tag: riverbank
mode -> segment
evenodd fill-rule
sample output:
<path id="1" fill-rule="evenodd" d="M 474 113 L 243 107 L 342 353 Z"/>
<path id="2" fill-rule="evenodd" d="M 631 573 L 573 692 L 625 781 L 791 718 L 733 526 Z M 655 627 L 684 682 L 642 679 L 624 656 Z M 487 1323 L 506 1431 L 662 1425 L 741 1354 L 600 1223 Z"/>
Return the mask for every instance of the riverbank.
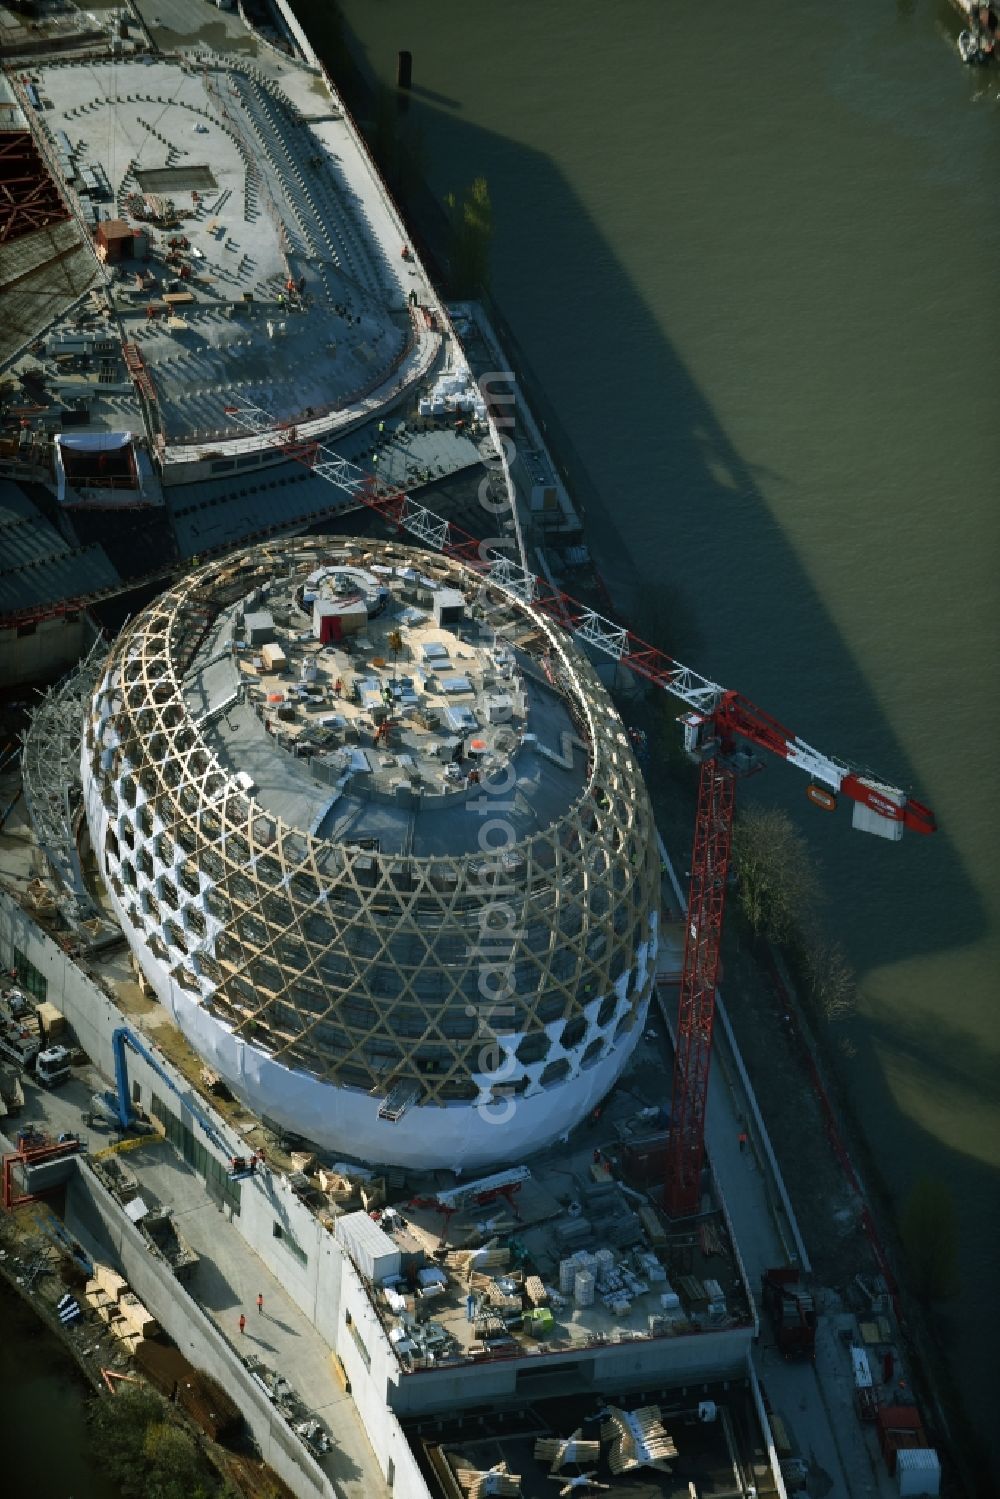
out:
<path id="1" fill-rule="evenodd" d="M 12 1489 L 61 1499 L 120 1499 L 119 1492 L 90 1450 L 87 1416 L 90 1399 L 101 1390 L 100 1376 L 78 1343 L 60 1326 L 51 1306 L 24 1284 L 26 1264 L 7 1216 L 0 1212 L 0 1321 L 4 1330 L 0 1343 L 0 1385 L 4 1409 L 5 1445 L 4 1474 Z"/>
<path id="2" fill-rule="evenodd" d="M 4 1334 L 0 1341 L 0 1390 L 3 1396 L 5 1430 L 18 1434 L 16 1441 L 7 1443 L 4 1473 L 45 1499 L 121 1499 L 121 1493 L 98 1449 L 92 1431 L 93 1401 L 114 1401 L 101 1371 L 106 1369 L 128 1381 L 126 1388 L 148 1392 L 156 1422 L 166 1421 L 176 1434 L 172 1462 L 183 1460 L 197 1477 L 202 1494 L 214 1481 L 214 1499 L 291 1499 L 291 1493 L 244 1440 L 229 1448 L 210 1440 L 173 1405 L 159 1403 L 154 1390 L 122 1352 L 107 1327 L 93 1321 L 93 1312 L 67 1326 L 60 1322 L 54 1305 L 70 1286 L 79 1297 L 80 1281 L 41 1226 L 49 1207 L 39 1202 L 13 1211 L 0 1210 L 0 1313 Z"/>

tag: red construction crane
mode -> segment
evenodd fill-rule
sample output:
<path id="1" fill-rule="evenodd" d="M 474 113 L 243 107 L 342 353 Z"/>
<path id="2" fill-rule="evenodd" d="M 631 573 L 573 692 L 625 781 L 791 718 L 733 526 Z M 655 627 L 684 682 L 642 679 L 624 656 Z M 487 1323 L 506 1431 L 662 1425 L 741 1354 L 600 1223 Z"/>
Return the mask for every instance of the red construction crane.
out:
<path id="1" fill-rule="evenodd" d="M 758 765 L 749 747 L 774 754 L 809 775 L 806 795 L 821 810 L 834 811 L 840 794 L 852 801 L 854 828 L 898 841 L 906 829 L 925 834 L 935 831 L 933 812 L 903 791 L 813 748 L 739 693 L 724 689 L 528 571 L 522 549 L 519 563 L 497 552 L 484 553 L 484 544 L 308 436 L 302 428 L 280 423 L 256 405 L 242 404 L 225 408 L 236 424 L 272 442 L 283 432 L 288 453 L 400 530 L 405 529 L 430 546 L 467 563 L 498 588 L 527 605 L 543 611 L 580 640 L 678 698 L 688 710 L 681 717 L 686 752 L 701 765 L 677 1023 L 665 1205 L 672 1218 L 692 1217 L 700 1208 L 706 1107 L 723 918 L 732 841 L 736 781 Z"/>

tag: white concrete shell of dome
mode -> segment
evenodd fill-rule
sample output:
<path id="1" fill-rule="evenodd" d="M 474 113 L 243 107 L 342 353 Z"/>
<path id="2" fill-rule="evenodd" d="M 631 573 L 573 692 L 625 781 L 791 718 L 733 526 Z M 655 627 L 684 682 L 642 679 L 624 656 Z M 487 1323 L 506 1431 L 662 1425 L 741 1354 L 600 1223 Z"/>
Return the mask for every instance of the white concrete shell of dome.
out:
<path id="1" fill-rule="evenodd" d="M 589 1112 L 620 1074 L 642 1030 L 655 973 L 659 869 L 646 793 L 618 718 L 587 660 L 550 621 L 453 562 L 396 546 L 321 540 L 286 543 L 197 573 L 138 615 L 111 651 L 85 730 L 81 765 L 90 835 L 112 903 L 143 974 L 193 1046 L 253 1110 L 326 1148 L 368 1161 L 469 1171 L 521 1157 L 557 1139 Z M 407 752 L 377 757 L 357 708 L 327 760 L 346 771 L 331 783 L 323 757 L 297 754 L 294 715 L 270 719 L 273 680 L 249 677 L 239 638 L 246 611 L 290 597 L 282 648 L 291 658 L 305 635 L 294 600 L 301 581 L 330 555 L 377 571 L 388 595 L 387 618 L 369 622 L 376 651 L 387 626 L 405 619 L 407 662 L 421 653 L 421 616 L 435 589 L 460 590 L 468 606 L 453 652 L 469 680 L 468 709 L 487 743 L 482 781 L 439 767 L 432 677 L 421 685 L 411 725 L 397 688 L 407 669 L 393 660 L 395 735 Z M 486 855 L 472 811 L 504 759 L 512 793 L 503 856 Z M 335 656 L 340 705 L 372 693 L 373 645 L 360 642 Z M 501 646 L 514 723 L 502 754 L 482 723 Z M 480 940 L 500 910 L 511 937 L 496 964 Z M 494 993 L 496 970 L 507 986 L 501 1007 L 482 995 Z M 409 759 L 410 795 L 398 775 L 400 759 Z"/>

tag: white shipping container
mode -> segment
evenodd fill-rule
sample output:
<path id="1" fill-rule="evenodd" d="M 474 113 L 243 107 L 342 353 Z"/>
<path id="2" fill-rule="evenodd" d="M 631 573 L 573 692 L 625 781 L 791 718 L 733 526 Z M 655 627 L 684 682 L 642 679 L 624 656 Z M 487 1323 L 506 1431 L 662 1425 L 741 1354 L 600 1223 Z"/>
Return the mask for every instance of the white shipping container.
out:
<path id="1" fill-rule="evenodd" d="M 940 1495 L 941 1469 L 937 1451 L 927 1448 L 902 1449 L 897 1452 L 897 1463 L 896 1472 L 899 1496 L 932 1496 Z"/>
<path id="2" fill-rule="evenodd" d="M 336 1237 L 347 1251 L 360 1273 L 370 1282 L 380 1282 L 400 1274 L 402 1256 L 391 1238 L 362 1210 L 344 1216 L 336 1221 Z"/>

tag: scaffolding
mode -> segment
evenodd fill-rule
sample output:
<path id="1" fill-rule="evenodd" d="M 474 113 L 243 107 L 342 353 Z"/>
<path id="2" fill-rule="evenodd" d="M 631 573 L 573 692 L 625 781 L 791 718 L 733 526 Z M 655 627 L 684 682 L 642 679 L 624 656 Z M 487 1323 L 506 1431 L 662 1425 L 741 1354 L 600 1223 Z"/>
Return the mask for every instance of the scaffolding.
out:
<path id="1" fill-rule="evenodd" d="M 86 655 L 67 676 L 44 692 L 24 735 L 21 769 L 24 796 L 34 834 L 58 884 L 57 906 L 70 927 L 92 939 L 116 930 L 95 903 L 85 881 L 77 841 L 82 812 L 82 791 L 79 760 L 82 722 L 99 677 L 108 646 L 102 635 L 97 636 Z"/>

